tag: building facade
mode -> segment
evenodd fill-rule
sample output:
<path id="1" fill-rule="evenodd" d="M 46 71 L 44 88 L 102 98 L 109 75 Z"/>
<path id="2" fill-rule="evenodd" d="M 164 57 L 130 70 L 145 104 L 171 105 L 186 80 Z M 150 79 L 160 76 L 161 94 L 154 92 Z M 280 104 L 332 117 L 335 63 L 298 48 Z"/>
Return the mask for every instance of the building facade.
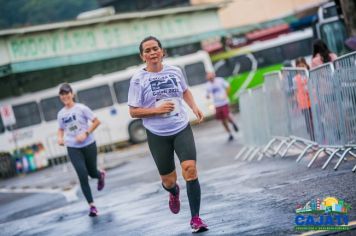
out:
<path id="1" fill-rule="evenodd" d="M 139 54 L 138 46 L 141 40 L 151 34 L 161 39 L 170 56 L 185 54 L 201 49 L 200 41 L 224 33 L 217 15 L 220 4 L 204 5 L 179 7 L 160 10 L 120 14 L 104 17 L 66 22 L 0 31 L 0 98 L 19 95 L 55 86 L 65 81 L 70 82 L 88 78 L 96 74 L 104 74 L 119 70 L 142 63 Z"/>
<path id="2" fill-rule="evenodd" d="M 328 2 L 325 0 L 225 0 L 225 7 L 221 8 L 218 12 L 222 26 L 227 29 L 232 28 L 264 22 L 283 17 L 287 16 L 311 7 L 320 5 L 321 3 Z M 191 4 L 194 5 L 222 2 L 222 0 L 191 0 Z"/>

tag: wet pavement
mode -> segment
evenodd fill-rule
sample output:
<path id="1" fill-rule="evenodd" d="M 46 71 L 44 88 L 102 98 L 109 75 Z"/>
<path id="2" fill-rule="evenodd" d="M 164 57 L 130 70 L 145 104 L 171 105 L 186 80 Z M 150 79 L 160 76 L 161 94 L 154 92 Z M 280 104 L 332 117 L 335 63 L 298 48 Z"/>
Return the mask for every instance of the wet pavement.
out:
<path id="1" fill-rule="evenodd" d="M 102 165 L 109 167 L 106 186 L 102 192 L 96 192 L 96 180 L 91 181 L 94 198 L 99 211 L 99 217 L 93 218 L 87 216 L 88 208 L 78 187 L 75 175 L 70 165 L 51 168 L 26 176 L 0 182 L 0 209 L 2 213 L 0 219 L 1 235 L 161 235 L 191 235 L 189 225 L 190 215 L 185 185 L 182 177 L 178 178 L 181 188 L 181 212 L 177 215 L 171 214 L 168 208 L 168 194 L 162 189 L 156 169 L 147 149 L 147 144 L 141 144 L 117 153 L 110 153 L 103 157 Z M 202 193 L 201 217 L 209 224 L 210 230 L 199 235 L 295 235 L 303 233 L 294 231 L 295 207 L 298 203 L 304 204 L 312 199 L 333 196 L 343 199 L 353 207 L 356 206 L 355 174 L 351 170 L 356 161 L 350 159 L 342 164 L 337 172 L 331 169 L 321 170 L 321 162 L 317 162 L 308 170 L 306 157 L 300 164 L 295 162 L 295 157 L 291 156 L 284 159 L 273 158 L 250 162 L 233 159 L 241 148 L 240 134 L 236 136 L 236 140 L 229 144 L 221 125 L 215 121 L 210 121 L 193 128 L 197 146 L 199 175 Z M 356 221 L 356 211 L 352 208 L 349 214 L 349 221 Z M 356 231 L 349 231 L 348 235 L 356 235 Z"/>

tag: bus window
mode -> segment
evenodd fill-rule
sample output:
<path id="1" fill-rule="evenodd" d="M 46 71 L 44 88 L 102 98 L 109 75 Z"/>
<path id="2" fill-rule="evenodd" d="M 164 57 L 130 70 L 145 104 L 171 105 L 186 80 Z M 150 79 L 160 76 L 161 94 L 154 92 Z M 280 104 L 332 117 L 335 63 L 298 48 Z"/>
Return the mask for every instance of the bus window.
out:
<path id="1" fill-rule="evenodd" d="M 130 84 L 130 79 L 126 79 L 126 80 L 115 82 L 113 85 L 117 99 L 118 103 L 126 103 L 128 99 L 128 92 Z"/>
<path id="2" fill-rule="evenodd" d="M 185 70 L 188 81 L 189 86 L 192 86 L 201 84 L 206 82 L 206 73 L 204 65 L 202 62 L 197 62 L 199 63 L 196 63 L 188 65 L 185 66 Z"/>
<path id="3" fill-rule="evenodd" d="M 0 118 L 0 133 L 3 133 L 5 130 L 4 124 L 3 123 L 1 115 Z"/>
<path id="4" fill-rule="evenodd" d="M 215 63 L 214 66 L 216 76 L 221 77 L 227 77 L 232 75 L 233 74 L 233 70 L 234 66 L 231 59 L 222 59 Z"/>
<path id="5" fill-rule="evenodd" d="M 325 5 L 321 7 L 318 13 L 319 20 L 323 20 L 334 17 L 338 17 L 338 9 L 337 4 L 336 6 L 334 2 L 330 2 Z"/>
<path id="6" fill-rule="evenodd" d="M 276 47 L 263 50 L 255 52 L 253 54 L 257 61 L 259 67 L 263 67 L 273 65 L 278 63 L 282 63 L 285 59 L 283 58 L 282 51 L 281 47 L 279 46 L 280 47 Z"/>
<path id="7" fill-rule="evenodd" d="M 45 121 L 51 121 L 56 119 L 58 111 L 63 107 L 63 105 L 58 96 L 57 96 L 49 98 L 45 99 L 44 99 L 40 101 L 40 106 L 43 112 Z"/>
<path id="8" fill-rule="evenodd" d="M 347 36 L 345 26 L 343 22 L 339 20 L 335 21 L 334 21 L 326 23 L 320 24 L 320 36 L 325 42 L 330 50 L 331 51 L 339 55 L 345 52 L 344 41 L 346 40 Z"/>
<path id="9" fill-rule="evenodd" d="M 287 59 L 291 60 L 295 59 L 299 57 L 304 57 L 312 54 L 312 38 L 308 38 L 310 39 L 305 39 L 301 41 L 298 41 L 291 43 L 286 44 L 282 46 L 282 50 L 284 59 Z"/>
<path id="10" fill-rule="evenodd" d="M 248 71 L 252 70 L 252 63 L 250 58 L 245 55 L 239 55 L 241 56 L 237 56 L 216 62 L 214 65 L 215 70 L 218 77 L 227 77 L 231 76 Z"/>
<path id="11" fill-rule="evenodd" d="M 179 65 L 174 65 L 174 66 L 179 68 L 181 71 L 184 77 L 186 83 L 188 84 L 187 76 L 185 71 L 183 67 Z"/>
<path id="12" fill-rule="evenodd" d="M 86 105 L 93 110 L 99 109 L 100 108 L 107 107 L 113 105 L 113 103 L 110 90 L 108 85 L 104 85 L 96 87 L 79 91 L 78 92 L 78 98 L 80 102 Z"/>
<path id="13" fill-rule="evenodd" d="M 17 129 L 22 128 L 41 123 L 41 119 L 38 106 L 36 102 L 31 102 L 29 103 L 13 106 L 13 110 L 15 115 L 16 120 L 16 124 L 13 129 Z"/>

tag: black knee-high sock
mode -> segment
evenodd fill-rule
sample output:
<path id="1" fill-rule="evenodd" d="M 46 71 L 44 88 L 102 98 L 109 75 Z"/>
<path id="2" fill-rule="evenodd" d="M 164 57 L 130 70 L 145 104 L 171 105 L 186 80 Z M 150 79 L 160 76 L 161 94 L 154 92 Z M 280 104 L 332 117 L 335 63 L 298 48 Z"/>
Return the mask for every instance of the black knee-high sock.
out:
<path id="1" fill-rule="evenodd" d="M 200 206 L 201 196 L 201 192 L 200 185 L 198 179 L 194 179 L 196 180 L 187 181 L 186 183 L 187 193 L 189 201 L 190 208 L 192 217 L 195 216 L 199 216 Z"/>
<path id="2" fill-rule="evenodd" d="M 165 187 L 163 183 L 162 184 L 163 188 L 167 191 L 173 194 L 174 195 L 176 195 L 178 192 L 177 184 L 172 188 L 169 189 Z"/>

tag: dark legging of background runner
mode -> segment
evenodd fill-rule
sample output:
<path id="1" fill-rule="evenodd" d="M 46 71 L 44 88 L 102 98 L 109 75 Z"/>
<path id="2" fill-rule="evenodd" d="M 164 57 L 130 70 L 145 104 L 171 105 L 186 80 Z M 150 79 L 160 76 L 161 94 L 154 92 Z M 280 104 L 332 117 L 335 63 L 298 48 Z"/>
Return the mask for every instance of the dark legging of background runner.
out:
<path id="1" fill-rule="evenodd" d="M 80 148 L 67 147 L 68 154 L 76 172 L 78 176 L 80 183 L 82 191 L 88 203 L 92 203 L 93 199 L 91 191 L 89 184 L 88 175 L 92 178 L 99 179 L 100 173 L 97 168 L 97 150 L 96 143 L 94 142 L 87 146 Z"/>

